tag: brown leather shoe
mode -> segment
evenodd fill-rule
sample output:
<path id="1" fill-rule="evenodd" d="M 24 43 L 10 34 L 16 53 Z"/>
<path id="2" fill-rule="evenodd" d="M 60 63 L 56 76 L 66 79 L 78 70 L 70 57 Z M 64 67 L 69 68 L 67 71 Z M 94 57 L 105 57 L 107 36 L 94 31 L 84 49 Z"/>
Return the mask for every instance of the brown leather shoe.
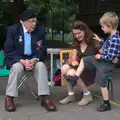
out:
<path id="1" fill-rule="evenodd" d="M 13 97 L 9 96 L 6 96 L 5 101 L 5 110 L 9 112 L 11 112 L 16 111 L 16 107 L 14 103 Z"/>
<path id="2" fill-rule="evenodd" d="M 47 98 L 48 99 L 43 99 L 41 102 L 41 104 L 46 110 L 51 111 L 56 111 L 56 106 L 55 105 L 51 100 Z"/>

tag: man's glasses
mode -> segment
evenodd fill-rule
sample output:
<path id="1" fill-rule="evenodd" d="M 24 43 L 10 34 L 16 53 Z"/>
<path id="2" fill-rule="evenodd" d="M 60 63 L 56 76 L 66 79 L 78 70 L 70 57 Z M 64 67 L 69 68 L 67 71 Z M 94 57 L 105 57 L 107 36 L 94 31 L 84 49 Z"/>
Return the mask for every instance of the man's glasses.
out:
<path id="1" fill-rule="evenodd" d="M 37 20 L 28 20 L 28 22 L 32 24 L 37 23 Z"/>

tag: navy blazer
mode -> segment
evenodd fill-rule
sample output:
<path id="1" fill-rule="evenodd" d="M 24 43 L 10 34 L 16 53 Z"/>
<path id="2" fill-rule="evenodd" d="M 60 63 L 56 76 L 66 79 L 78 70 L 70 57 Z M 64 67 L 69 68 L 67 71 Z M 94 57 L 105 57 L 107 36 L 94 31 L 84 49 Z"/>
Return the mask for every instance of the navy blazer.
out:
<path id="1" fill-rule="evenodd" d="M 6 40 L 4 46 L 5 60 L 4 58 L 5 65 L 9 66 L 10 68 L 14 63 L 19 62 L 20 59 L 25 59 L 26 56 L 24 54 L 24 35 L 23 28 L 21 24 L 22 23 L 18 23 L 18 24 L 13 25 L 9 27 L 8 26 L 8 30 Z M 46 55 L 47 51 L 46 47 L 45 34 L 44 28 L 40 27 L 37 23 L 35 30 L 31 33 L 31 42 L 32 56 L 31 54 L 30 59 L 35 58 L 39 58 L 37 59 L 42 60 L 45 55 Z M 42 47 L 38 44 L 42 42 Z"/>

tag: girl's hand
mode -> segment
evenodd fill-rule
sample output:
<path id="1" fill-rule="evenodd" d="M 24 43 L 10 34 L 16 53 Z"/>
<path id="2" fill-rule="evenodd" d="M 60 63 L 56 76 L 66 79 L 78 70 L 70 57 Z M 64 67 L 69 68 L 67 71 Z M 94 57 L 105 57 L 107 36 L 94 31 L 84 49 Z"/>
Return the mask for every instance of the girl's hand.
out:
<path id="1" fill-rule="evenodd" d="M 77 61 L 74 61 L 70 64 L 73 66 L 78 66 L 79 65 Z"/>

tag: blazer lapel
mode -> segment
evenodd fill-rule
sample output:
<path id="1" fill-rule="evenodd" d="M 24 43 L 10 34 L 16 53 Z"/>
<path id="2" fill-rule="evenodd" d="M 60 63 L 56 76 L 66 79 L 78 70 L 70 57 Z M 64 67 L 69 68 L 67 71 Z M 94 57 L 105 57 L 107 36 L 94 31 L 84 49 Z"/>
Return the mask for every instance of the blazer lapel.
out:
<path id="1" fill-rule="evenodd" d="M 19 33 L 19 40 L 21 36 L 22 40 L 21 45 L 22 43 L 21 48 L 23 54 L 24 52 L 24 35 L 23 28 L 21 24 L 20 22 Z"/>
<path id="2" fill-rule="evenodd" d="M 31 33 L 31 48 L 33 52 L 34 50 L 34 44 L 36 44 L 36 33 L 35 35 L 36 32 L 35 31 Z"/>

